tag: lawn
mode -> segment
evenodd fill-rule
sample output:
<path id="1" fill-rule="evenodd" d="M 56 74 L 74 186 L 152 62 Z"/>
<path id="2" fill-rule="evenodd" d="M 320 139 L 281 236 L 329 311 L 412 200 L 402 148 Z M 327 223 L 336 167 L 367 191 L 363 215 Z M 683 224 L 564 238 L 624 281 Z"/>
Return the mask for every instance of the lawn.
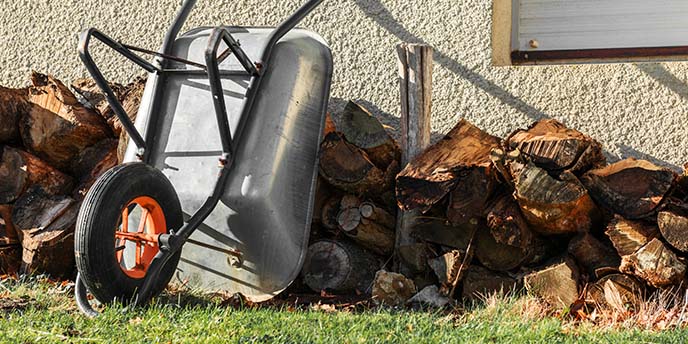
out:
<path id="1" fill-rule="evenodd" d="M 575 322 L 565 315 L 544 311 L 540 302 L 530 296 L 491 298 L 478 304 L 466 305 L 452 311 L 420 311 L 373 308 L 346 310 L 334 310 L 330 307 L 294 307 L 285 302 L 279 306 L 258 307 L 227 302 L 219 297 L 200 296 L 191 291 L 171 292 L 161 297 L 150 307 L 131 310 L 114 307 L 107 309 L 100 317 L 93 319 L 82 316 L 78 311 L 72 298 L 73 284 L 52 283 L 42 280 L 22 281 L 4 280 L 0 286 L 0 342 L 116 342 L 125 343 L 142 342 L 183 343 L 212 342 L 251 343 L 444 343 L 452 342 L 481 343 L 505 342 L 510 343 L 532 342 L 545 343 L 597 342 L 606 343 L 633 342 L 658 343 L 685 343 L 688 336 L 688 329 L 653 331 L 627 328 L 621 323 L 616 326 L 597 326 L 589 322 Z"/>

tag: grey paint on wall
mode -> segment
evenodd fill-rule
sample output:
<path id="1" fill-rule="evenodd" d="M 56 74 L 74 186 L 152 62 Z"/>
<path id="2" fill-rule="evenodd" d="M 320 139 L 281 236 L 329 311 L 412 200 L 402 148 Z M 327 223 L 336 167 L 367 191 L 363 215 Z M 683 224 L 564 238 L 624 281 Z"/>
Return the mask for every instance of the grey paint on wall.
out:
<path id="1" fill-rule="evenodd" d="M 435 49 L 433 129 L 437 139 L 463 117 L 494 134 L 503 136 L 538 119 L 554 118 L 601 140 L 610 160 L 628 157 L 645 158 L 676 169 L 688 160 L 688 64 L 680 62 L 666 63 L 529 67 L 492 67 L 490 61 L 491 0 L 327 0 L 301 26 L 321 34 L 332 45 L 335 61 L 331 108 L 335 113 L 350 98 L 372 108 L 377 116 L 390 126 L 397 128 L 399 107 L 395 45 L 401 41 L 431 44 Z M 11 86 L 25 85 L 31 69 L 51 73 L 67 81 L 87 75 L 76 54 L 77 35 L 80 30 L 93 26 L 124 42 L 157 50 L 168 24 L 180 4 L 180 0 L 60 0 L 5 0 L 0 11 L 0 84 Z M 300 5 L 301 0 L 260 1 L 256 0 L 200 0 L 187 26 L 216 25 L 275 25 Z M 126 82 L 142 72 L 112 54 L 96 53 L 96 58 L 114 81 Z"/>

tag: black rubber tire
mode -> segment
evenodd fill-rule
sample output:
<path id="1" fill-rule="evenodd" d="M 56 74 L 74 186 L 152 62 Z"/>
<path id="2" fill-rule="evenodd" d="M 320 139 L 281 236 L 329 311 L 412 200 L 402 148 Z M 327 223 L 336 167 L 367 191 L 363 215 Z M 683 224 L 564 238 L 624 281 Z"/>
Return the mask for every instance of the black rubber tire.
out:
<path id="1" fill-rule="evenodd" d="M 129 163 L 114 167 L 103 174 L 90 189 L 80 208 L 75 231 L 75 254 L 77 267 L 84 284 L 97 300 L 103 303 L 120 302 L 127 303 L 133 300 L 144 278 L 137 279 L 127 276 L 120 267 L 115 254 L 115 233 L 121 212 L 130 201 L 139 196 L 148 196 L 157 201 L 164 213 L 168 230 L 177 230 L 183 225 L 183 218 L 180 203 L 174 188 L 165 175 L 158 170 L 142 163 Z M 167 285 L 175 272 L 180 256 L 180 252 L 171 258 L 162 271 L 150 297 L 158 295 Z"/>

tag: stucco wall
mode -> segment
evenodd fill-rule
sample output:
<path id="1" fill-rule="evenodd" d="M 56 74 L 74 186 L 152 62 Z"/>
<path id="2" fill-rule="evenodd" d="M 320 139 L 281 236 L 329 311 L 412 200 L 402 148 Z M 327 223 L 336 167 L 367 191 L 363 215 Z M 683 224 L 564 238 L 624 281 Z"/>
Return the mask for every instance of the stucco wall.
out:
<path id="1" fill-rule="evenodd" d="M 490 66 L 491 0 L 327 0 L 302 26 L 318 32 L 329 42 L 334 52 L 335 64 L 331 107 L 336 110 L 347 99 L 358 100 L 369 106 L 388 124 L 396 126 L 399 110 L 395 45 L 401 41 L 428 43 L 435 48 L 433 128 L 437 137 L 451 128 L 458 118 L 463 117 L 497 135 L 504 135 L 539 118 L 555 118 L 601 140 L 610 158 L 615 159 L 631 156 L 649 159 L 677 168 L 688 160 L 688 68 L 686 63 L 664 63 L 505 68 Z M 77 32 L 89 26 L 96 26 L 111 36 L 136 45 L 157 49 L 167 25 L 180 4 L 180 0 L 60 0 L 7 0 L 0 7 L 0 84 L 12 86 L 24 85 L 31 69 L 48 72 L 67 80 L 87 75 L 76 55 Z M 200 1 L 187 26 L 226 24 L 241 25 L 274 25 L 300 5 L 300 0 L 261 1 L 255 0 Z M 137 69 L 110 55 L 101 57 L 115 80 L 124 81 L 139 73 Z"/>

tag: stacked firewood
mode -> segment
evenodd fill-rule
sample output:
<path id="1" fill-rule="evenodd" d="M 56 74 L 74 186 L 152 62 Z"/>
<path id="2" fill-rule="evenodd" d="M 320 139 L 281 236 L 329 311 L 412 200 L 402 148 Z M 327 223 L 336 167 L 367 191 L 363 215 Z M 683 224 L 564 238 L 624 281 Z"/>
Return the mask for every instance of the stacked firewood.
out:
<path id="1" fill-rule="evenodd" d="M 364 107 L 349 101 L 340 117 L 336 128 L 328 114 L 324 138 L 320 146 L 319 174 L 310 245 L 302 274 L 305 284 L 315 291 L 327 290 L 343 293 L 368 291 L 376 272 L 393 253 L 395 242 L 396 210 L 394 191 L 394 180 L 400 169 L 400 148 L 382 125 Z"/>
<path id="2" fill-rule="evenodd" d="M 63 83 L 52 76 L 33 72 L 31 76 L 31 86 L 19 89 L 0 88 L 0 274 L 33 274 L 46 273 L 56 277 L 71 277 L 74 273 L 74 229 L 79 208 L 87 190 L 102 173 L 118 163 L 118 138 L 122 130 L 93 81 L 86 79 L 76 81 L 72 86 L 77 96 Z M 127 86 L 112 85 L 132 116 L 136 113 L 142 90 L 142 79 Z"/>
<path id="3" fill-rule="evenodd" d="M 304 268 L 304 281 L 314 290 L 371 292 L 380 299 L 405 300 L 420 290 L 412 300 L 449 300 L 453 297 L 471 299 L 496 291 L 525 289 L 555 304 L 568 306 L 581 299 L 602 304 L 612 295 L 620 295 L 624 302 L 638 301 L 648 291 L 679 286 L 685 281 L 688 253 L 688 178 L 644 160 L 628 159 L 608 165 L 598 141 L 554 120 L 542 120 L 503 139 L 490 135 L 463 119 L 441 140 L 411 162 L 392 180 L 398 158 L 396 146 L 380 124 L 358 105 L 350 102 L 343 115 L 339 131 L 328 132 L 322 145 L 319 194 L 322 205 L 315 211 L 314 236 Z M 418 244 L 397 248 L 395 258 L 411 269 L 406 277 L 381 271 L 374 273 L 392 255 L 396 209 L 390 206 L 389 192 L 393 187 L 398 208 L 402 211 L 419 210 L 422 215 L 415 219 L 413 234 Z M 389 297 L 403 291 L 404 297 Z M 323 189 L 332 195 L 323 198 Z"/>

